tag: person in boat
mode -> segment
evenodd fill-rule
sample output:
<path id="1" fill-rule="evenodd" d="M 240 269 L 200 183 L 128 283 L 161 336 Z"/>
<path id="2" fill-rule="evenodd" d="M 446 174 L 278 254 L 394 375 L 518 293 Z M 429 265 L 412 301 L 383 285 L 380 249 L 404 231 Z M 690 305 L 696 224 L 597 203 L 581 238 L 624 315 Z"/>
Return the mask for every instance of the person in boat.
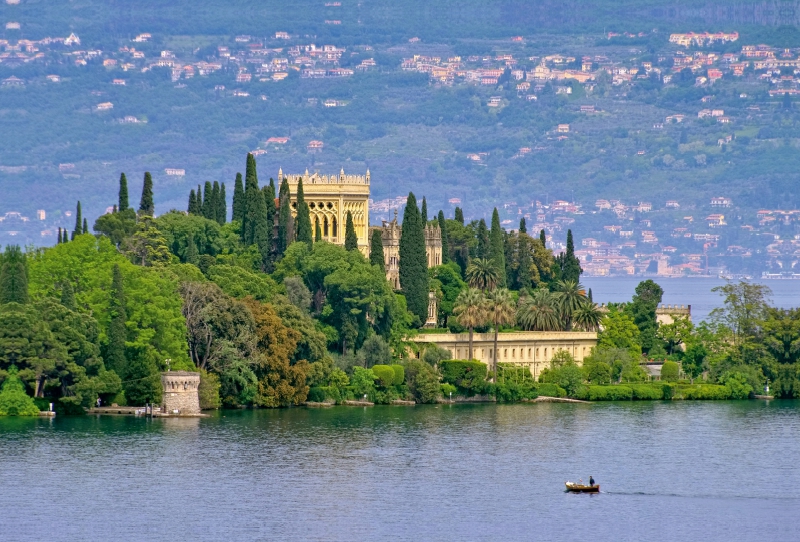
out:
<path id="1" fill-rule="evenodd" d="M 590 474 L 589 481 L 589 485 L 590 487 L 594 487 L 595 483 L 595 481 L 591 475 Z"/>

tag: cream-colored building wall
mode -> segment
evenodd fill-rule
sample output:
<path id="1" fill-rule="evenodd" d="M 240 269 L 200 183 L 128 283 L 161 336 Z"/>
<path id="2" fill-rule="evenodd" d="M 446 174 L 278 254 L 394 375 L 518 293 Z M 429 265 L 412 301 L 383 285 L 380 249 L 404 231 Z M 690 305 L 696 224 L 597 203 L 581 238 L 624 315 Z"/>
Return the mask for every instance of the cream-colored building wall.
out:
<path id="1" fill-rule="evenodd" d="M 534 378 L 538 378 L 542 370 L 550 366 L 550 362 L 557 351 L 564 350 L 570 353 L 579 365 L 590 355 L 592 348 L 597 345 L 597 334 L 593 332 L 509 332 L 498 334 L 498 362 L 528 368 Z M 469 348 L 469 333 L 457 334 L 447 333 L 445 334 L 423 334 L 410 339 L 414 342 L 422 344 L 432 344 L 450 351 L 453 359 L 467 359 Z M 494 357 L 494 333 L 473 333 L 473 358 L 488 365 L 492 364 Z"/>
<path id="2" fill-rule="evenodd" d="M 293 216 L 296 216 L 296 199 L 298 182 L 302 177 L 305 200 L 309 207 L 312 228 L 315 232 L 316 225 L 319 221 L 323 239 L 340 246 L 344 245 L 347 211 L 351 212 L 355 229 L 358 239 L 358 248 L 365 256 L 369 256 L 369 208 L 370 174 L 368 169 L 365 176 L 355 175 L 345 175 L 343 168 L 338 175 L 321 175 L 317 173 L 309 174 L 307 169 L 304 175 L 292 174 L 284 174 L 281 168 L 278 174 L 278 179 L 287 179 L 290 187 Z"/>

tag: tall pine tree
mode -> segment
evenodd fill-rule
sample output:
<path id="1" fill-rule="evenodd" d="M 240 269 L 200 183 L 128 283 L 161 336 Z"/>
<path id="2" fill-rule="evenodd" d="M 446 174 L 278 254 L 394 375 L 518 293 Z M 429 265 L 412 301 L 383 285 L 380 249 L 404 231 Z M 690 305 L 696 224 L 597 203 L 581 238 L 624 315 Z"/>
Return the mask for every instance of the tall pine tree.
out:
<path id="1" fill-rule="evenodd" d="M 208 214 L 210 219 L 218 222 L 217 214 L 219 209 L 219 204 L 220 190 L 218 181 L 214 181 L 212 189 L 212 195 L 210 199 L 210 203 L 211 207 Z"/>
<path id="2" fill-rule="evenodd" d="M 541 229 L 540 232 L 539 239 L 542 245 L 542 246 L 546 248 L 546 233 L 544 229 Z"/>
<path id="3" fill-rule="evenodd" d="M 506 265 L 505 263 L 503 230 L 500 224 L 499 214 L 497 208 L 493 209 L 492 220 L 490 234 L 490 257 L 495 263 L 498 269 L 501 280 L 499 286 L 504 286 L 506 274 Z"/>
<path id="4" fill-rule="evenodd" d="M 196 265 L 199 263 L 199 253 L 194 239 L 194 235 L 190 232 L 187 237 L 187 246 L 184 255 L 184 259 L 185 263 Z"/>
<path id="5" fill-rule="evenodd" d="M 442 263 L 444 264 L 450 262 L 449 249 L 449 240 L 446 222 L 443 211 L 440 210 L 437 217 L 441 233 L 442 253 Z"/>
<path id="6" fill-rule="evenodd" d="M 490 239 L 489 232 L 484 219 L 481 219 L 478 224 L 476 233 L 477 243 L 475 254 L 476 258 L 486 259 L 490 258 Z"/>
<path id="7" fill-rule="evenodd" d="M 82 217 L 81 202 L 78 200 L 76 208 L 76 216 L 75 227 L 72 233 L 73 240 L 75 236 L 82 234 Z"/>
<path id="8" fill-rule="evenodd" d="M 213 200 L 213 191 L 211 181 L 205 181 L 204 187 L 202 205 L 202 217 L 212 220 L 215 220 L 216 210 L 215 202 Z"/>
<path id="9" fill-rule="evenodd" d="M 127 181 L 125 173 L 123 172 L 120 177 L 119 184 L 118 207 L 118 211 L 126 211 L 129 207 L 129 199 Z"/>
<path id="10" fill-rule="evenodd" d="M 75 304 L 74 291 L 71 282 L 68 280 L 63 283 L 62 288 L 60 304 L 71 310 L 75 310 L 76 306 Z"/>
<path id="11" fill-rule="evenodd" d="M 139 210 L 139 215 L 154 217 L 153 181 L 150 172 L 145 172 L 142 193 L 140 201 Z"/>
<path id="12" fill-rule="evenodd" d="M 217 210 L 216 217 L 217 221 L 220 225 L 224 225 L 227 221 L 227 213 L 226 190 L 224 182 L 220 184 L 220 188 L 219 193 L 217 199 Z"/>
<path id="13" fill-rule="evenodd" d="M 83 220 L 82 231 L 83 234 L 87 234 L 88 232 L 88 223 L 86 218 L 84 216 Z"/>
<path id="14" fill-rule="evenodd" d="M 455 221 L 459 223 L 463 226 L 464 224 L 464 217 L 462 209 L 460 207 L 456 207 L 455 209 L 455 213 L 454 217 Z"/>
<path id="15" fill-rule="evenodd" d="M 573 236 L 570 228 L 567 233 L 566 252 L 564 256 L 561 275 L 561 280 L 570 280 L 575 282 L 579 282 L 582 271 L 579 259 L 575 256 Z"/>
<path id="16" fill-rule="evenodd" d="M 197 214 L 197 206 L 196 197 L 194 189 L 191 189 L 190 192 L 188 204 L 187 208 L 187 212 L 189 215 L 193 215 Z"/>
<path id="17" fill-rule="evenodd" d="M 379 267 L 382 273 L 385 273 L 385 258 L 383 248 L 382 237 L 381 230 L 376 228 L 372 232 L 370 242 L 370 263 Z"/>
<path id="18" fill-rule="evenodd" d="M 312 244 L 312 232 L 310 218 L 310 212 L 308 204 L 305 201 L 302 180 L 301 178 L 298 182 L 296 200 L 297 207 L 296 222 L 296 241 L 306 242 L 311 248 Z"/>
<path id="19" fill-rule="evenodd" d="M 519 229 L 519 233 L 522 234 L 527 234 L 527 230 L 525 218 L 524 217 L 520 219 Z"/>
<path id="20" fill-rule="evenodd" d="M 427 204 L 425 196 L 423 196 L 423 198 L 421 208 L 421 216 L 423 227 L 426 225 L 429 217 L 427 208 Z"/>
<path id="21" fill-rule="evenodd" d="M 533 240 L 525 233 L 521 231 L 518 237 L 518 248 L 517 252 L 518 262 L 516 277 L 516 285 L 517 289 L 522 290 L 528 289 L 532 287 L 532 280 L 531 267 L 533 263 Z"/>
<path id="22" fill-rule="evenodd" d="M 413 193 L 409 193 L 403 218 L 399 251 L 399 275 L 401 288 L 406 297 L 408 310 L 418 317 L 420 326 L 424 324 L 427 319 L 428 307 L 428 284 L 427 261 L 424 232 L 421 216 Z"/>
<path id="23" fill-rule="evenodd" d="M 345 249 L 350 251 L 358 249 L 358 238 L 354 226 L 353 218 L 352 217 L 352 213 L 348 210 L 346 217 L 345 239 L 345 243 L 344 245 Z"/>
<path id="24" fill-rule="evenodd" d="M 26 254 L 22 252 L 18 245 L 8 246 L 0 259 L 0 304 L 11 303 L 27 304 L 29 300 L 28 285 L 28 275 Z"/>
<path id="25" fill-rule="evenodd" d="M 294 226 L 290 206 L 290 190 L 288 181 L 285 177 L 281 182 L 279 196 L 278 223 L 278 237 L 276 242 L 277 248 L 277 256 L 280 258 L 294 238 Z"/>
<path id="26" fill-rule="evenodd" d="M 232 204 L 232 220 L 242 222 L 244 214 L 244 188 L 241 173 L 237 173 L 236 176 Z"/>
<path id="27" fill-rule="evenodd" d="M 108 343 L 105 355 L 107 368 L 113 370 L 119 375 L 124 377 L 126 370 L 125 345 L 127 338 L 127 332 L 126 323 L 127 319 L 122 275 L 119 265 L 115 264 L 113 268 L 109 304 L 110 321 L 108 332 Z"/>

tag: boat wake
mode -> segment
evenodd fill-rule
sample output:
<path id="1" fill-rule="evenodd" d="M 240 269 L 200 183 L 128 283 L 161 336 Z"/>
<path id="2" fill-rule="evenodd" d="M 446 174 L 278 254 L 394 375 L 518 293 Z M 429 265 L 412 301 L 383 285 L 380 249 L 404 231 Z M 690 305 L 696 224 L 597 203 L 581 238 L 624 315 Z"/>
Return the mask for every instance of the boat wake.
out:
<path id="1" fill-rule="evenodd" d="M 793 501 L 800 500 L 800 497 L 788 496 L 776 496 L 730 495 L 694 494 L 662 493 L 646 492 L 602 491 L 601 493 L 606 495 L 629 496 L 652 497 L 666 497 L 696 499 L 717 499 L 726 500 L 730 499 L 743 500 L 766 500 Z"/>

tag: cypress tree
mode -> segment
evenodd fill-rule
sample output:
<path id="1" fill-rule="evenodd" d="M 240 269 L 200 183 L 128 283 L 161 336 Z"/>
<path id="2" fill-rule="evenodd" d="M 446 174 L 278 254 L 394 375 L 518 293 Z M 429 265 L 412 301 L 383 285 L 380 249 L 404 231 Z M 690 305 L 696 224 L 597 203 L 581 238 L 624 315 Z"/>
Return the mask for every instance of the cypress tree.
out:
<path id="1" fill-rule="evenodd" d="M 375 228 L 372 232 L 370 242 L 370 263 L 379 267 L 381 272 L 385 274 L 385 258 L 383 248 L 381 230 Z"/>
<path id="2" fill-rule="evenodd" d="M 544 229 L 541 229 L 540 232 L 539 239 L 542 245 L 542 246 L 546 248 L 546 233 Z"/>
<path id="3" fill-rule="evenodd" d="M 122 275 L 118 263 L 113 268 L 111 289 L 109 303 L 110 321 L 108 333 L 108 344 L 105 359 L 107 363 L 107 368 L 115 371 L 118 375 L 123 376 L 126 368 L 125 349 L 125 343 L 127 339 L 125 301 Z"/>
<path id="4" fill-rule="evenodd" d="M 235 182 L 232 205 L 232 220 L 241 222 L 244 215 L 244 190 L 241 173 L 237 173 L 235 180 Z"/>
<path id="5" fill-rule="evenodd" d="M 276 187 L 273 179 L 271 178 L 268 186 L 261 189 L 264 194 L 268 217 L 268 221 L 271 227 L 274 224 L 277 212 L 277 209 L 275 201 L 277 197 Z"/>
<path id="6" fill-rule="evenodd" d="M 142 193 L 139 208 L 139 214 L 152 217 L 154 216 L 153 185 L 152 177 L 149 171 L 144 173 L 144 180 Z"/>
<path id="7" fill-rule="evenodd" d="M 62 237 L 60 241 L 62 243 L 66 243 L 68 240 L 66 227 L 62 231 Z"/>
<path id="8" fill-rule="evenodd" d="M 57 244 L 61 244 L 62 242 L 62 238 L 61 229 L 59 226 L 57 236 Z"/>
<path id="9" fill-rule="evenodd" d="M 477 239 L 476 253 L 475 254 L 477 258 L 486 259 L 490 258 L 490 241 L 489 232 L 484 219 L 481 219 L 478 224 L 476 235 Z"/>
<path id="10" fill-rule="evenodd" d="M 226 193 L 225 184 L 224 182 L 220 184 L 219 194 L 217 200 L 217 211 L 216 215 L 217 221 L 220 225 L 224 225 L 227 221 L 227 210 Z"/>
<path id="11" fill-rule="evenodd" d="M 351 212 L 348 210 L 346 217 L 345 240 L 344 246 L 346 250 L 352 251 L 358 249 L 358 238 L 355 230 Z"/>
<path id="12" fill-rule="evenodd" d="M 117 205 L 113 205 L 112 212 L 112 214 L 116 214 L 118 211 Z"/>
<path id="13" fill-rule="evenodd" d="M 73 240 L 76 235 L 80 235 L 82 232 L 82 217 L 81 202 L 78 200 L 76 210 L 76 216 L 75 227 L 72 234 Z"/>
<path id="14" fill-rule="evenodd" d="M 63 242 L 65 243 L 69 242 L 70 238 L 69 240 L 67 229 L 65 228 L 64 227 L 63 234 Z"/>
<path id="15" fill-rule="evenodd" d="M 455 210 L 455 215 L 454 217 L 457 222 L 459 222 L 463 227 L 464 223 L 464 218 L 462 209 L 460 207 L 456 207 Z"/>
<path id="16" fill-rule="evenodd" d="M 5 252 L 2 254 L 0 270 L 0 304 L 13 302 L 22 304 L 26 304 L 29 300 L 28 287 L 28 273 L 26 260 L 26 256 L 17 244 L 13 246 L 7 246 Z"/>
<path id="17" fill-rule="evenodd" d="M 520 221 L 519 229 L 519 233 L 522 234 L 527 234 L 527 230 L 525 218 L 523 216 Z"/>
<path id="18" fill-rule="evenodd" d="M 449 249 L 449 240 L 446 222 L 443 211 L 440 210 L 437 217 L 441 233 L 442 251 L 442 263 L 444 264 L 450 262 Z"/>
<path id="19" fill-rule="evenodd" d="M 590 288 L 589 287 L 587 297 L 590 303 L 594 301 L 593 300 L 592 289 Z"/>
<path id="20" fill-rule="evenodd" d="M 288 246 L 292 241 L 294 236 L 293 233 L 294 229 L 293 222 L 290 210 L 290 191 L 287 178 L 284 178 L 281 183 L 279 194 L 278 227 L 277 253 L 280 258 Z"/>
<path id="21" fill-rule="evenodd" d="M 191 189 L 190 192 L 188 204 L 187 208 L 187 212 L 190 216 L 196 214 L 196 198 L 194 189 Z"/>
<path id="22" fill-rule="evenodd" d="M 564 258 L 564 262 L 561 275 L 563 280 L 571 280 L 579 283 L 580 276 L 582 272 L 579 259 L 575 258 L 573 236 L 570 228 L 567 233 L 566 253 Z"/>
<path id="23" fill-rule="evenodd" d="M 74 291 L 70 281 L 65 281 L 62 286 L 61 298 L 60 303 L 65 307 L 73 311 L 76 308 L 74 295 Z"/>
<path id="24" fill-rule="evenodd" d="M 427 224 L 428 220 L 428 215 L 427 204 L 425 196 L 423 196 L 423 198 L 421 208 L 421 218 L 423 226 L 423 227 Z"/>
<path id="25" fill-rule="evenodd" d="M 87 219 L 85 218 L 83 219 L 82 232 L 83 234 L 87 234 L 88 232 L 88 226 Z"/>
<path id="26" fill-rule="evenodd" d="M 199 261 L 199 255 L 196 243 L 195 242 L 193 234 L 189 233 L 187 237 L 187 247 L 184 256 L 185 263 L 197 265 Z"/>
<path id="27" fill-rule="evenodd" d="M 118 209 L 120 211 L 124 211 L 128 209 L 129 205 L 129 201 L 127 181 L 125 173 L 123 172 L 120 177 L 119 184 Z"/>
<path id="28" fill-rule="evenodd" d="M 220 189 L 218 181 L 214 181 L 212 189 L 212 195 L 210 199 L 211 207 L 209 211 L 210 219 L 218 222 L 217 212 L 218 214 L 219 207 Z"/>
<path id="29" fill-rule="evenodd" d="M 304 198 L 302 180 L 301 178 L 298 182 L 296 201 L 297 206 L 296 225 L 296 241 L 306 242 L 311 248 L 312 244 L 312 233 L 309 207 Z"/>
<path id="30" fill-rule="evenodd" d="M 503 230 L 500 224 L 498 209 L 494 207 L 492 218 L 490 237 L 490 257 L 495 263 L 498 268 L 501 279 L 500 287 L 505 284 L 506 270 L 504 250 Z"/>
<path id="31" fill-rule="evenodd" d="M 421 326 L 427 320 L 428 304 L 428 285 L 427 262 L 423 225 L 414 194 L 409 193 L 403 218 L 399 251 L 399 275 L 401 288 L 406 297 L 409 312 L 417 316 Z"/>
<path id="32" fill-rule="evenodd" d="M 213 200 L 213 193 L 211 181 L 205 181 L 204 187 L 202 205 L 202 217 L 212 220 L 215 220 L 216 208 L 215 203 Z"/>
<path id="33" fill-rule="evenodd" d="M 532 286 L 531 267 L 533 262 L 532 255 L 532 240 L 526 233 L 520 232 L 518 239 L 518 248 L 517 252 L 518 262 L 516 284 L 519 290 L 527 289 Z"/>
<path id="34" fill-rule="evenodd" d="M 322 240 L 322 233 L 320 223 L 318 218 L 316 218 L 315 221 L 315 242 L 323 241 Z"/>

